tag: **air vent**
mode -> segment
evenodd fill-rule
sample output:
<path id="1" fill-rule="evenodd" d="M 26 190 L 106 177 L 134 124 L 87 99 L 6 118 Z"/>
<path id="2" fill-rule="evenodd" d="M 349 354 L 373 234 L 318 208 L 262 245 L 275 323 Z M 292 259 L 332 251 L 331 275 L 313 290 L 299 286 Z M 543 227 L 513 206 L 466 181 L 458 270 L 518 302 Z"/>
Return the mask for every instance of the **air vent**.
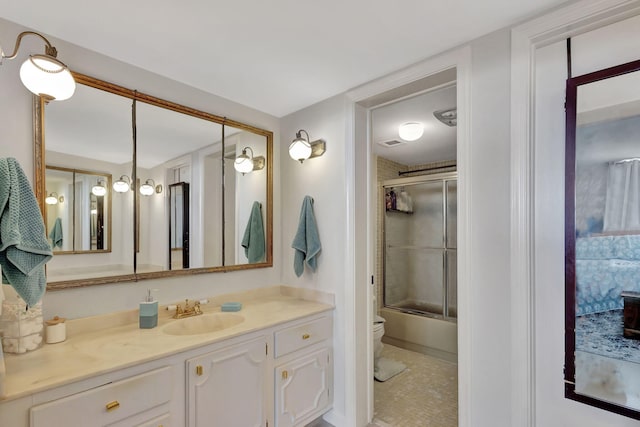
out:
<path id="1" fill-rule="evenodd" d="M 436 111 L 433 113 L 436 118 L 443 123 L 447 125 L 452 127 L 457 125 L 457 108 L 452 108 L 441 110 Z"/>
<path id="2" fill-rule="evenodd" d="M 395 140 L 381 141 L 377 143 L 385 147 L 394 147 L 405 143 L 405 141 L 401 141 L 397 140 L 393 139 Z"/>

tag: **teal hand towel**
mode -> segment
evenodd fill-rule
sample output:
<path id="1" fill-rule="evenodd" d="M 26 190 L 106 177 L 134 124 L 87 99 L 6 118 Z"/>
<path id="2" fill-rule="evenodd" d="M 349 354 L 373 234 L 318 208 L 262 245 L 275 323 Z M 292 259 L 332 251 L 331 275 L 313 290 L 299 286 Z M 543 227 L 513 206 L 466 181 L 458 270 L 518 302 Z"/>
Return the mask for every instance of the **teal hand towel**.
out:
<path id="1" fill-rule="evenodd" d="M 304 261 L 314 272 L 317 267 L 317 257 L 321 250 L 321 245 L 316 221 L 313 210 L 313 199 L 309 196 L 305 196 L 302 205 L 298 227 L 292 245 L 295 250 L 294 259 L 294 271 L 296 276 L 300 277 L 304 270 Z"/>
<path id="2" fill-rule="evenodd" d="M 3 282 L 11 284 L 17 292 L 29 306 L 35 305 L 41 298 L 45 290 L 46 284 L 44 265 L 52 258 L 52 251 L 47 239 L 45 228 L 40 210 L 29 182 L 17 161 L 13 158 L 1 158 L 0 163 L 0 260 Z"/>
<path id="3" fill-rule="evenodd" d="M 241 244 L 244 248 L 246 257 L 250 263 L 256 263 L 261 261 L 264 259 L 265 251 L 265 237 L 260 203 L 256 201 L 253 203 L 249 220 L 246 227 L 243 239 Z"/>
<path id="4" fill-rule="evenodd" d="M 62 248 L 63 244 L 63 238 L 62 223 L 60 218 L 57 218 L 50 234 L 49 233 L 49 237 L 52 241 L 52 248 L 58 247 Z"/>

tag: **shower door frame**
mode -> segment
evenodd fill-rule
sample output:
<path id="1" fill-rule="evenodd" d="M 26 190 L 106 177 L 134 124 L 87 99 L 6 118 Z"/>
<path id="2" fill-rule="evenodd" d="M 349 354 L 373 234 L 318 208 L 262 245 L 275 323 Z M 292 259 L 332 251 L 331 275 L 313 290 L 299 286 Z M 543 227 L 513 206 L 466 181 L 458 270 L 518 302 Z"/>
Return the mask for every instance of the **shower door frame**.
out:
<path id="1" fill-rule="evenodd" d="M 455 250 L 457 255 L 458 245 L 456 240 L 455 249 L 448 249 L 448 229 L 447 224 L 449 207 L 448 200 L 448 195 L 446 183 L 452 181 L 457 183 L 458 175 L 457 171 L 452 172 L 448 172 L 387 180 L 381 182 L 380 186 L 384 192 L 386 188 L 393 187 L 407 186 L 432 182 L 441 182 L 443 195 L 442 204 L 443 221 L 442 248 L 426 248 L 429 249 L 443 250 L 443 258 L 442 262 L 443 278 L 442 284 L 443 290 L 443 301 L 442 314 L 433 313 L 422 311 L 387 305 L 387 294 L 386 290 L 387 284 L 387 256 L 386 209 L 383 205 L 383 237 L 382 241 L 383 259 L 382 265 L 383 293 L 383 307 L 389 309 L 396 310 L 404 313 L 416 315 L 457 323 L 457 303 L 456 306 L 456 317 L 449 317 L 449 278 L 448 273 L 449 251 Z M 456 283 L 458 274 L 456 270 Z M 456 269 L 457 267 L 457 256 L 456 257 Z"/>

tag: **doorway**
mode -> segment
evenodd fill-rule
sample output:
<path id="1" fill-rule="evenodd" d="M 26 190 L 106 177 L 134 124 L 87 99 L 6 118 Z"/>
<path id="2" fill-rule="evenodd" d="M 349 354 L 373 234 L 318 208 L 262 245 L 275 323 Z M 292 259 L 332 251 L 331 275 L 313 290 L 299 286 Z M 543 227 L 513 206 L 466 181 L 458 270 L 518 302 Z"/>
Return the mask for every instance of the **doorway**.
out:
<path id="1" fill-rule="evenodd" d="M 373 301 L 374 327 L 374 421 L 380 425 L 420 425 L 427 419 L 440 426 L 457 426 L 457 240 L 456 214 L 457 210 L 457 118 L 456 69 L 452 68 L 431 76 L 416 92 L 370 106 L 369 118 L 372 173 L 375 177 L 375 190 L 372 197 L 376 212 L 375 269 L 377 277 Z M 399 393 L 403 399 L 394 399 Z"/>

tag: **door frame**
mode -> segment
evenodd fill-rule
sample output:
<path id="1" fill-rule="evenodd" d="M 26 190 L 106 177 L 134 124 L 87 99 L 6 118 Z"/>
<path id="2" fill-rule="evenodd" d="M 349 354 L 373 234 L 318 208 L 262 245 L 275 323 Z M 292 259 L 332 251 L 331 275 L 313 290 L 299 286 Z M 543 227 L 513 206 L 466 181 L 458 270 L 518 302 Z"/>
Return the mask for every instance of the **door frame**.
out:
<path id="1" fill-rule="evenodd" d="M 353 142 L 347 146 L 348 205 L 352 206 L 348 220 L 349 240 L 347 252 L 354 261 L 354 265 L 347 274 L 352 279 L 353 287 L 346 290 L 347 301 L 352 303 L 353 310 L 348 310 L 356 328 L 346 332 L 347 353 L 346 372 L 355 372 L 355 378 L 346 384 L 347 401 L 356 403 L 351 414 L 345 414 L 351 425 L 363 426 L 373 419 L 373 374 L 372 303 L 373 289 L 370 278 L 375 275 L 375 249 L 376 209 L 375 160 L 372 153 L 369 109 L 358 104 L 372 97 L 451 68 L 456 68 L 457 102 L 458 114 L 457 137 L 458 199 L 458 388 L 459 426 L 471 427 L 471 390 L 470 386 L 471 352 L 470 260 L 471 237 L 470 230 L 472 185 L 469 178 L 471 174 L 470 153 L 471 127 L 470 117 L 471 103 L 471 47 L 465 46 L 439 55 L 354 89 L 347 93 L 350 122 L 347 131 L 347 139 Z"/>
<path id="2" fill-rule="evenodd" d="M 511 72 L 511 275 L 512 367 L 512 425 L 531 427 L 536 425 L 536 396 L 535 295 L 534 258 L 535 242 L 534 238 L 535 206 L 534 188 L 535 176 L 535 84 L 536 50 L 565 39 L 640 14 L 640 4 L 639 0 L 584 0 L 559 9 L 527 22 L 512 29 Z"/>

